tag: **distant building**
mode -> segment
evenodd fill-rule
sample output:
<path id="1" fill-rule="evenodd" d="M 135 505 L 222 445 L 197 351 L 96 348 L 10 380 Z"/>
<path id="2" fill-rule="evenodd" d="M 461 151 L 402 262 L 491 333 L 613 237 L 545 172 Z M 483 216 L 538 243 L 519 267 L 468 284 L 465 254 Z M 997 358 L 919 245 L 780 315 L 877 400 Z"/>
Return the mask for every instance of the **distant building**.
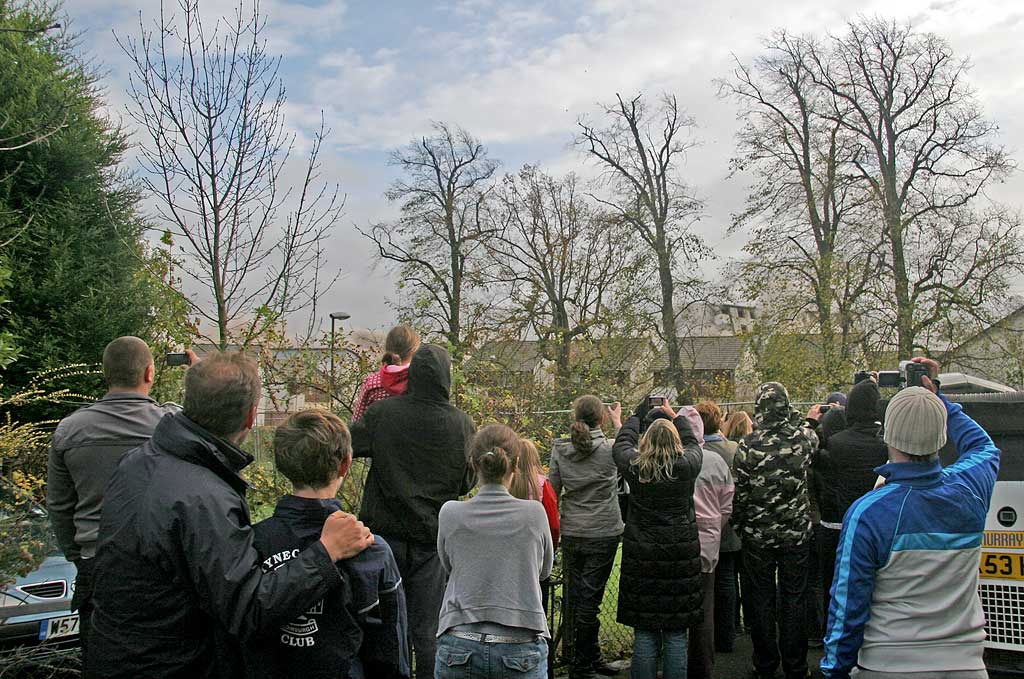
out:
<path id="1" fill-rule="evenodd" d="M 1024 391 L 1024 305 L 961 343 L 946 355 L 950 357 L 943 362 L 943 372 L 962 372 L 1006 385 Z"/>
<path id="2" fill-rule="evenodd" d="M 289 347 L 270 349 L 260 346 L 251 346 L 249 352 L 259 363 L 263 385 L 257 418 L 257 426 L 279 426 L 293 413 L 313 407 L 330 408 L 331 402 L 330 346 Z M 382 352 L 384 333 L 356 328 L 345 335 L 346 345 L 336 353 L 336 368 L 340 384 L 344 381 L 339 377 L 350 372 L 363 355 L 375 355 Z M 199 343 L 192 347 L 200 359 L 217 350 L 217 345 L 209 343 Z M 228 351 L 239 351 L 239 346 L 228 346 Z"/>

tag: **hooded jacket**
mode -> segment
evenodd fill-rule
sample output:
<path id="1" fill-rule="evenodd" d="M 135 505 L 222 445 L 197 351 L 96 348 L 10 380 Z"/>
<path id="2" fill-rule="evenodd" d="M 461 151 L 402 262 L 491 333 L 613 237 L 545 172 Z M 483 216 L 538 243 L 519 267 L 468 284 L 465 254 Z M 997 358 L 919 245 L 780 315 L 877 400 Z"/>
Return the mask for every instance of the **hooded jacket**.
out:
<path id="1" fill-rule="evenodd" d="M 956 670 L 984 670 L 985 618 L 978 592 L 979 565 L 986 519 L 1000 465 L 1000 452 L 986 432 L 956 405 L 941 397 L 946 407 L 948 438 L 959 454 L 958 461 L 943 469 L 939 461 L 887 463 L 876 470 L 887 482 L 854 502 L 845 516 L 839 541 L 823 657 L 819 668 L 826 679 L 846 679 L 854 667 L 909 676 L 930 676 Z M 1016 614 L 1011 605 L 1007 615 Z"/>
<path id="2" fill-rule="evenodd" d="M 124 456 L 107 489 L 100 525 L 95 571 L 93 628 L 84 676 L 108 679 L 137 677 L 179 679 L 240 677 L 242 666 L 239 642 L 259 636 L 302 613 L 343 581 L 319 539 L 274 572 L 262 572 L 245 495 L 247 485 L 239 473 L 253 458 L 229 442 L 209 433 L 182 414 L 165 415 L 146 444 Z"/>
<path id="3" fill-rule="evenodd" d="M 694 435 L 703 451 L 700 472 L 695 482 L 693 497 L 696 519 L 699 532 L 701 552 L 701 573 L 712 573 L 718 563 L 723 537 L 723 530 L 727 527 L 732 511 L 734 484 L 730 469 L 722 456 L 706 445 L 704 435 L 704 425 L 700 414 L 691 406 L 683 406 L 679 411 L 679 415 L 686 418 Z"/>
<path id="4" fill-rule="evenodd" d="M 638 477 L 633 461 L 637 458 L 641 429 L 641 418 L 634 414 L 623 425 L 614 443 L 614 457 L 619 470 L 630 485 L 628 521 L 624 530 L 617 616 L 618 622 L 637 628 L 683 630 L 702 620 L 703 585 L 701 575 L 701 545 L 694 506 L 694 485 L 702 465 L 702 450 L 685 416 L 677 416 L 673 422 L 685 450 L 674 462 L 671 479 L 642 483 Z M 662 411 L 653 409 L 644 416 L 643 424 L 648 425 L 657 417 L 668 418 Z"/>
<path id="5" fill-rule="evenodd" d="M 557 439 L 552 445 L 548 477 L 555 494 L 560 497 L 561 535 L 567 538 L 612 538 L 622 534 L 623 524 L 618 499 L 618 474 L 612 454 L 612 442 L 606 438 L 600 429 L 591 429 L 592 452 L 585 456 L 578 452 L 569 438 Z"/>
<path id="6" fill-rule="evenodd" d="M 378 401 L 395 396 L 405 394 L 408 389 L 409 365 L 387 365 L 368 376 L 364 381 L 354 407 L 352 421 L 357 421 L 364 415 L 369 406 Z"/>
<path id="7" fill-rule="evenodd" d="M 802 425 L 803 416 L 791 407 L 788 393 L 782 384 L 770 382 L 759 386 L 755 400 L 755 431 L 743 439 L 738 448 L 734 463 L 735 494 L 733 512 L 735 526 L 743 542 L 762 548 L 788 547 L 804 543 L 810 538 L 811 526 L 808 490 L 808 468 L 819 442 L 814 431 Z"/>
<path id="8" fill-rule="evenodd" d="M 732 502 L 734 498 L 734 481 L 732 470 L 738 443 L 726 439 L 719 433 L 705 435 L 704 453 L 712 452 L 720 455 L 729 471 L 729 482 L 733 490 L 733 494 L 730 498 L 730 520 L 723 526 L 720 548 L 720 552 L 736 552 L 742 548 L 742 543 L 734 528 L 731 516 Z"/>
<path id="9" fill-rule="evenodd" d="M 847 429 L 829 436 L 820 461 L 815 464 L 819 471 L 822 484 L 821 518 L 824 522 L 838 525 L 854 501 L 873 489 L 877 478 L 876 468 L 888 462 L 888 448 L 878 435 L 882 415 L 880 407 L 881 395 L 874 380 L 866 380 L 855 385 L 849 394 L 846 412 Z"/>
<path id="10" fill-rule="evenodd" d="M 465 451 L 476 429 L 471 418 L 449 402 L 451 385 L 450 358 L 446 349 L 433 345 L 423 345 L 415 354 L 409 367 L 409 388 L 407 394 L 376 402 L 368 408 L 363 418 L 353 423 L 351 429 L 353 450 L 356 457 L 369 457 L 373 460 L 366 483 L 359 517 L 374 533 L 433 548 L 437 538 L 437 518 L 442 504 L 467 493 L 474 486 Z"/>
<path id="11" fill-rule="evenodd" d="M 334 679 L 357 676 L 364 676 L 384 679 L 410 676 L 405 595 L 400 574 L 390 547 L 381 537 L 375 536 L 374 544 L 356 556 L 336 563 L 345 585 L 331 590 L 325 597 L 295 619 L 246 646 L 246 665 L 249 679 L 300 677 L 311 679 Z M 254 525 L 255 545 L 262 559 L 263 572 L 272 572 L 289 561 L 293 555 L 319 539 L 324 522 L 330 514 L 344 509 L 337 499 L 321 500 L 287 495 L 280 500 L 272 517 Z"/>

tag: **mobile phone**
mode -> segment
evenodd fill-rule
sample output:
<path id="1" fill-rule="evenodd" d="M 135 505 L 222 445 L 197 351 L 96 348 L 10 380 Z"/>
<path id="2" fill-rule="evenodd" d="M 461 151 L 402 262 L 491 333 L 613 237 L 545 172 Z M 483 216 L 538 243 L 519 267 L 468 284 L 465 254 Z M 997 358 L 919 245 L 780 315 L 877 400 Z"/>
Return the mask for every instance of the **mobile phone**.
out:
<path id="1" fill-rule="evenodd" d="M 170 367 L 190 365 L 190 359 L 187 353 L 182 352 L 180 353 L 169 353 L 165 354 L 165 359 L 166 365 Z"/>
<path id="2" fill-rule="evenodd" d="M 651 408 L 659 407 L 663 405 L 667 402 L 667 398 L 664 396 L 648 396 L 648 406 Z"/>

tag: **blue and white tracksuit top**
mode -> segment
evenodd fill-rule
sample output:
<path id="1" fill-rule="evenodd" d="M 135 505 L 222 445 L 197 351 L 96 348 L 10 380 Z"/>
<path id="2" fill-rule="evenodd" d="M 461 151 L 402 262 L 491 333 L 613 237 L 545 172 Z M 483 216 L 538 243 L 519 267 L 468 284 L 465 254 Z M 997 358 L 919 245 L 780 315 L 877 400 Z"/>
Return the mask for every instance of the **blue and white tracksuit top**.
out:
<path id="1" fill-rule="evenodd" d="M 939 461 L 890 463 L 876 469 L 887 483 L 857 500 L 845 514 L 836 563 L 821 671 L 826 678 L 846 678 L 854 667 L 887 672 L 983 670 L 984 616 L 977 591 L 980 555 L 986 517 L 1000 463 L 1000 453 L 987 433 L 955 404 L 940 395 L 948 411 L 948 436 L 959 452 L 959 461 L 943 470 Z"/>

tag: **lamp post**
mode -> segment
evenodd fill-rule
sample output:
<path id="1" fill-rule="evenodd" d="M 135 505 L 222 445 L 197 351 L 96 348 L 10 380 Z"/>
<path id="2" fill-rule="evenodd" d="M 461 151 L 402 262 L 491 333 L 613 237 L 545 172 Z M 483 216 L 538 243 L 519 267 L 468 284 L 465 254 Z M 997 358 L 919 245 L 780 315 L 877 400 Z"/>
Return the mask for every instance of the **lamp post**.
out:
<path id="1" fill-rule="evenodd" d="M 349 319 L 351 315 L 345 312 L 333 312 L 330 314 L 331 322 L 330 358 L 330 390 L 329 407 L 333 413 L 335 399 L 336 387 L 335 356 L 335 322 Z"/>

